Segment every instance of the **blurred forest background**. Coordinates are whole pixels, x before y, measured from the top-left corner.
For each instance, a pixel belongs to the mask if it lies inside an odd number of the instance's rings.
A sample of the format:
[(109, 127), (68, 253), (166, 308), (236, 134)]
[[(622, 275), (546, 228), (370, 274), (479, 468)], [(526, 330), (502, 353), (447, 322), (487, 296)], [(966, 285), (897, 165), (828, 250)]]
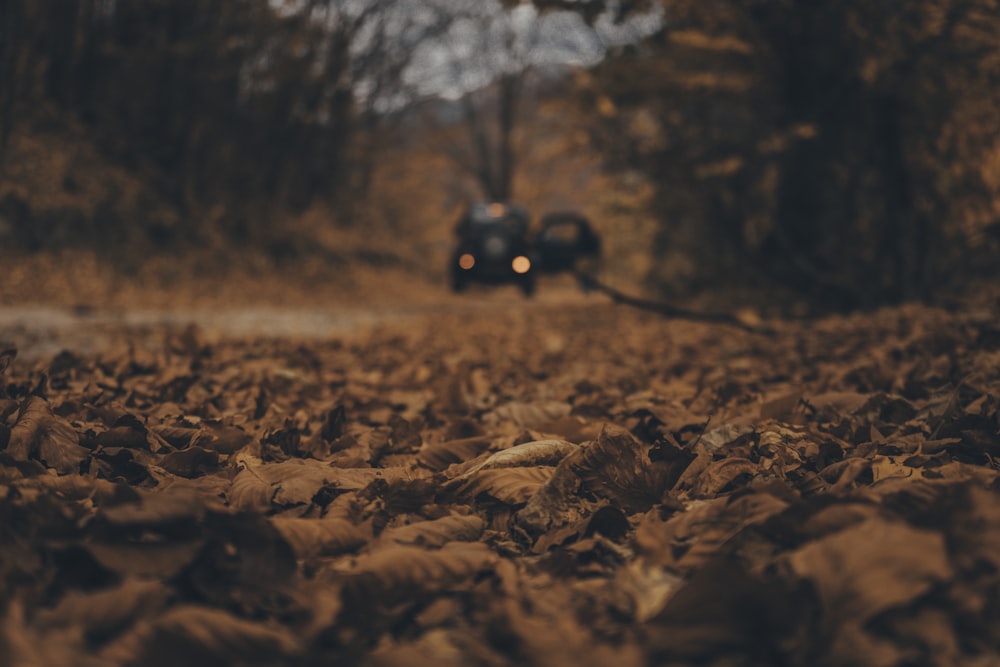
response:
[(153, 283), (170, 288), (196, 280), (244, 275), (275, 282), (279, 276), (340, 290), (356, 268), (420, 276), (442, 290), (452, 226), (467, 201), (512, 197), (535, 213), (574, 208), (589, 216), (605, 239), (604, 280), (677, 300), (712, 292), (746, 300), (748, 291), (778, 305), (809, 303), (842, 309), (953, 295), (996, 278), (1000, 230), (1000, 0), (847, 0), (812, 2), (777, 0), (537, 0), (533, 3), (446, 0), (0, 0), (0, 257), (7, 266), (1, 298), (91, 301), (128, 283)]

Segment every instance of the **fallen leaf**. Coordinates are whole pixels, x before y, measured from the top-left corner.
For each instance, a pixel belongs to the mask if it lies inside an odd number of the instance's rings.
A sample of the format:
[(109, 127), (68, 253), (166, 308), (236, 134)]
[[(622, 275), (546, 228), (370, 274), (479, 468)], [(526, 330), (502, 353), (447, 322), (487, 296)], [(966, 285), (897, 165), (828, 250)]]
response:
[[(127, 646), (122, 657), (128, 657), (130, 663), (147, 665), (151, 667), (164, 667), (182, 664), (235, 664), (251, 666), (272, 665), (300, 652), (300, 643), (292, 633), (283, 627), (242, 619), (221, 610), (191, 605), (181, 605), (171, 609), (157, 619), (141, 624), (133, 631), (133, 635), (122, 640)], [(115, 649), (107, 652), (114, 657)]]
[[(367, 608), (372, 602), (393, 601), (412, 593), (438, 590), (453, 585), (478, 573), (490, 569), (497, 560), (496, 555), (481, 543), (454, 542), (443, 545), (440, 549), (430, 550), (414, 546), (398, 545), (380, 549), (359, 559), (356, 565), (349, 573), (345, 594), (349, 599), (344, 609), (352, 609), (352, 601)], [(368, 598), (367, 602), (362, 603), (362, 598)]]
[(486, 525), (483, 519), (474, 515), (454, 515), (426, 521), (421, 521), (405, 525), (389, 528), (382, 532), (378, 539), (378, 544), (408, 544), (426, 547), (438, 547), (452, 541), (475, 541), (481, 536)]
[(599, 437), (584, 448), (580, 456), (572, 460), (571, 468), (580, 478), (585, 489), (599, 497), (610, 499), (628, 512), (644, 511), (661, 500), (665, 491), (670, 488), (690, 461), (685, 458), (671, 462), (650, 460), (647, 451), (648, 447), (627, 433), (612, 434), (604, 431)]
[(872, 518), (808, 543), (788, 556), (788, 562), (798, 576), (809, 579), (816, 588), (827, 613), (839, 622), (862, 623), (884, 610), (911, 602), (928, 591), (933, 584), (950, 576), (952, 572), (943, 538), (940, 534), (877, 518)]
[(552, 475), (555, 470), (553, 466), (533, 466), (531, 467), (506, 467), (480, 470), (449, 482), (447, 489), (459, 497), (473, 500), (480, 496), (486, 496), (496, 501), (509, 505), (524, 505)]
[(542, 440), (524, 443), (496, 452), (464, 472), (460, 478), (471, 476), (482, 470), (517, 467), (540, 466), (555, 466), (566, 456), (576, 451), (578, 445), (560, 440)]
[(17, 350), (16, 348), (0, 345), (0, 376), (4, 373), (16, 357), (17, 355)]
[(370, 539), (367, 531), (347, 520), (335, 518), (326, 519), (294, 518), (272, 517), (271, 522), (290, 545), (299, 559), (342, 554), (358, 549)]
[(61, 474), (80, 473), (80, 463), (88, 459), (91, 452), (78, 444), (79, 440), (77, 434), (69, 424), (52, 413), (50, 406), (45, 399), (31, 395), (20, 407), (18, 417), (8, 436), (7, 452), (16, 459), (24, 461), (36, 457)]

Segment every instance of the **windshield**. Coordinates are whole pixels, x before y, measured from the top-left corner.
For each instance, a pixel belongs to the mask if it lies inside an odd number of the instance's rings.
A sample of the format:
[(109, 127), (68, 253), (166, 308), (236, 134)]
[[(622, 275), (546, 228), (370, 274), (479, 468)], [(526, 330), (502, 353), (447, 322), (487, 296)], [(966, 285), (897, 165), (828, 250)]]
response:
[(549, 226), (542, 231), (542, 239), (549, 241), (555, 241), (567, 243), (574, 243), (578, 240), (579, 232), (578, 224), (573, 223), (560, 223)]
[(528, 232), (528, 218), (526, 213), (521, 207), (497, 202), (490, 203), (479, 203), (471, 206), (465, 220), (465, 232), (481, 232), (501, 225), (510, 232), (523, 236)]

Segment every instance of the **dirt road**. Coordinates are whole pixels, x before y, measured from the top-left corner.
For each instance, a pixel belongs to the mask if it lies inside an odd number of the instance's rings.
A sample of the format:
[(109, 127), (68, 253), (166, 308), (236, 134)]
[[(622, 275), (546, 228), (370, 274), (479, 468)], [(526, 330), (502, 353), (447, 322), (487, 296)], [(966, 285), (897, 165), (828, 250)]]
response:
[(0, 305), (0, 341), (16, 342), (22, 358), (37, 359), (53, 355), (64, 349), (83, 354), (103, 353), (131, 343), (152, 349), (162, 345), (163, 337), (194, 325), (207, 340), (215, 341), (237, 338), (283, 338), (287, 340), (318, 341), (339, 336), (349, 336), (369, 327), (403, 325), (408, 322), (457, 314), (470, 318), (487, 317), (495, 313), (588, 307), (606, 304), (608, 300), (597, 295), (585, 295), (569, 279), (548, 281), (543, 292), (528, 301), (514, 288), (480, 289), (466, 295), (454, 295), (443, 289), (423, 291), (422, 298), (408, 300), (395, 297), (391, 290), (369, 299), (359, 295), (325, 303), (287, 307), (252, 305), (247, 298), (234, 305), (182, 306), (173, 308), (65, 307), (46, 305)]

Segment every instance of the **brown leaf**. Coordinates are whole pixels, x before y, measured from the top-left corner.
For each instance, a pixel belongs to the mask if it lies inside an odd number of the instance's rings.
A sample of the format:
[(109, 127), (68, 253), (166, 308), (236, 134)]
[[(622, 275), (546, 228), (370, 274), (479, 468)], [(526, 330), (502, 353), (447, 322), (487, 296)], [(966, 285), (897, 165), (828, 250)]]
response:
[(693, 497), (706, 498), (714, 497), (724, 491), (733, 490), (733, 486), (740, 478), (750, 479), (761, 470), (759, 466), (744, 458), (731, 457), (712, 462), (699, 475), (692, 490)]
[(480, 496), (485, 496), (504, 504), (513, 505), (524, 505), (552, 475), (555, 467), (538, 465), (531, 467), (520, 467), (485, 469), (452, 481), (447, 485), (458, 497), (474, 499)]
[(431, 444), (425, 443), (418, 453), (417, 459), (423, 465), (433, 471), (445, 470), (448, 466), (473, 459), (485, 450), (490, 444), (489, 438), (480, 436), (452, 440)]
[(673, 485), (690, 460), (680, 459), (671, 462), (650, 460), (647, 451), (648, 447), (626, 432), (610, 433), (605, 429), (597, 439), (585, 447), (581, 455), (572, 460), (571, 468), (582, 480), (584, 488), (597, 496), (611, 500), (629, 512), (644, 511), (661, 500), (664, 492)]
[(788, 420), (799, 405), (802, 398), (802, 390), (797, 390), (769, 400), (761, 405), (759, 415), (762, 420), (772, 419), (779, 420)]
[(682, 584), (683, 580), (680, 576), (671, 573), (642, 559), (634, 559), (615, 572), (613, 583), (616, 598), (624, 598), (627, 607), (637, 621), (644, 623), (661, 611), (670, 598)]
[(717, 660), (723, 663), (748, 664), (770, 664), (773, 656), (784, 655), (783, 648), (796, 633), (797, 626), (802, 620), (802, 605), (808, 600), (789, 589), (781, 580), (771, 580), (743, 571), (740, 563), (719, 558), (714, 559), (674, 592), (663, 608), (646, 625), (653, 664), (711, 664)]
[(899, 459), (903, 457), (880, 456), (876, 455), (871, 462), (871, 470), (873, 478), (873, 482), (878, 482), (885, 479), (894, 478), (913, 478), (918, 479), (922, 477), (922, 472), (919, 468), (915, 468), (905, 464)]
[(422, 437), (419, 427), (398, 415), (394, 414), (389, 419), (390, 434), (389, 439), (390, 451), (395, 452), (410, 452), (419, 449), (422, 443)]
[[(543, 553), (553, 547), (570, 544), (579, 545), (578, 540), (596, 535), (603, 536), (614, 542), (620, 542), (630, 530), (628, 519), (621, 510), (606, 505), (597, 509), (594, 513), (569, 522), (561, 527), (552, 527), (557, 523), (551, 520), (548, 528), (532, 545), (532, 553)], [(516, 517), (519, 527), (524, 528), (526, 521), (521, 511)]]
[(249, 666), (280, 664), (301, 651), (301, 644), (290, 631), (280, 626), (245, 620), (221, 610), (191, 605), (182, 605), (173, 608), (157, 619), (143, 623), (122, 641), (122, 645), (108, 650), (107, 653), (131, 664), (141, 664), (150, 667), (166, 667), (185, 664), (235, 664)]
[(80, 654), (83, 650), (83, 643), (79, 633), (75, 629), (54, 633), (46, 633), (28, 625), (23, 602), (15, 599), (9, 602), (0, 618), (0, 656), (3, 660), (3, 664), (18, 667), (25, 665), (41, 665), (58, 667), (67, 666), (74, 666), (81, 663)]
[(124, 576), (131, 577), (169, 579), (192, 562), (203, 545), (201, 539), (173, 539), (169, 541), (153, 541), (143, 542), (139, 539), (129, 540), (120, 538), (107, 542), (95, 542), (87, 545), (86, 550), (96, 561), (109, 570)]
[(240, 428), (232, 426), (227, 426), (219, 422), (210, 421), (205, 423), (199, 428), (178, 424), (171, 425), (167, 424), (154, 427), (153, 431), (173, 446), (177, 448), (184, 448), (195, 445), (227, 455), (237, 452), (249, 443), (252, 439), (250, 435)]
[(220, 455), (216, 452), (200, 447), (187, 447), (189, 448), (169, 453), (161, 459), (160, 466), (165, 470), (173, 474), (187, 478), (194, 478), (215, 471), (220, 463)]
[(96, 435), (93, 440), (94, 445), (109, 447), (120, 447), (140, 449), (150, 449), (149, 435), (146, 429), (142, 427), (137, 428), (132, 425), (119, 425)]
[(472, 515), (455, 515), (433, 520), (415, 522), (411, 524), (388, 528), (379, 536), (378, 543), (383, 544), (408, 544), (426, 547), (439, 547), (449, 542), (458, 541), (474, 541), (481, 536), (486, 525), (482, 518)]
[[(256, 472), (253, 467), (246, 467), (239, 471), (234, 478), (226, 495), (229, 504), (236, 509), (250, 511), (267, 512), (271, 507), (272, 501), (278, 489), (269, 481)], [(316, 490), (323, 488), (321, 484)]]
[(80, 473), (80, 463), (88, 458), (90, 454), (89, 450), (80, 446), (77, 434), (73, 428), (61, 418), (53, 414), (47, 400), (36, 396), (30, 396), (21, 406), (17, 420), (10, 432), (7, 452), (17, 460), (39, 459), (62, 474)]
[(474, 465), (463, 473), (462, 477), (468, 477), (482, 470), (502, 468), (557, 465), (563, 458), (577, 450), (578, 446), (572, 443), (560, 440), (539, 440), (525, 443), (508, 448), (495, 453)]
[(477, 637), (475, 633), (466, 630), (449, 628), (433, 629), (413, 641), (403, 641), (377, 646), (365, 664), (369, 667), (397, 667), (401, 665), (408, 667), (465, 667), (469, 665), (502, 665), (506, 662), (497, 649), (490, 647), (485, 639)]
[(831, 392), (807, 396), (802, 399), (804, 404), (813, 410), (818, 421), (832, 421), (858, 410), (868, 400), (868, 396), (862, 393), (846, 392)]
[(718, 554), (723, 545), (743, 528), (760, 523), (789, 507), (787, 502), (767, 493), (751, 493), (732, 498), (724, 497), (691, 502), (684, 511), (678, 512), (664, 521), (655, 509), (645, 515), (636, 530), (635, 539), (637, 552), (650, 562), (669, 568), (676, 572), (687, 572), (699, 567)]
[(200, 429), (194, 427), (178, 425), (169, 425), (165, 424), (152, 428), (155, 432), (171, 445), (177, 448), (183, 448), (188, 446), (194, 442), (201, 433)]
[(486, 424), (495, 426), (503, 424), (511, 424), (519, 428), (535, 428), (569, 415), (572, 407), (569, 403), (557, 401), (538, 402), (540, 401), (524, 402), (513, 401), (498, 407), (485, 417)]
[[(438, 550), (429, 550), (415, 546), (399, 545), (380, 549), (359, 559), (355, 568), (350, 573), (349, 588), (346, 592), (353, 600), (356, 596), (373, 595), (379, 598), (398, 599), (408, 593), (432, 591), (453, 585), (478, 573), (490, 569), (497, 560), (497, 556), (483, 543), (454, 542), (445, 544)], [(344, 607), (349, 609), (352, 605), (348, 604)]]
[(100, 517), (102, 521), (117, 527), (147, 527), (175, 523), (193, 523), (201, 520), (209, 510), (221, 511), (220, 504), (209, 499), (186, 493), (157, 491), (157, 492), (142, 492), (136, 502), (120, 502), (101, 510)]
[(356, 550), (369, 540), (369, 532), (347, 520), (335, 518), (326, 519), (293, 518), (273, 517), (270, 521), (293, 549), (298, 559), (334, 555)]
[(788, 555), (788, 562), (796, 574), (812, 581), (818, 591), (826, 611), (841, 622), (862, 623), (882, 611), (909, 602), (922, 595), (936, 582), (946, 579), (952, 574), (943, 537), (938, 533), (912, 528), (900, 522), (890, 522), (880, 518), (873, 518), (809, 543)]
[(710, 453), (714, 453), (748, 436), (754, 432), (753, 426), (745, 424), (741, 424), (729, 423), (710, 430), (699, 437), (697, 443), (697, 449), (699, 453), (703, 451)]
[(242, 470), (235, 477), (228, 498), (235, 507), (263, 507), (265, 502), (283, 507), (309, 504), (319, 490), (328, 485), (342, 491), (355, 491), (363, 489), (376, 480), (388, 481), (413, 479), (420, 476), (404, 468), (338, 468), (318, 461), (294, 459), (278, 463), (262, 463), (249, 457), (240, 458)]
[(204, 601), (223, 607), (255, 608), (266, 604), (276, 596), (287, 593), (296, 575), (297, 563), (293, 549), (268, 519), (257, 514), (249, 513), (209, 512), (197, 527), (204, 544), (195, 557), (175, 578), (178, 588), (191, 591)]
[(526, 504), (515, 516), (516, 525), (531, 540), (561, 527), (579, 520), (584, 514), (585, 502), (580, 495), (581, 480), (574, 470), (574, 464), (582, 458), (584, 449), (580, 447), (577, 451), (563, 459), (550, 477), (531, 497)]
[(847, 488), (866, 473), (870, 479), (871, 467), (871, 460), (857, 457), (850, 457), (830, 465), (819, 471), (819, 477), (832, 484), (832, 488), (837, 490)]
[(632, 417), (637, 420), (636, 427), (632, 430), (645, 439), (654, 440), (666, 433), (678, 437), (682, 436), (687, 433), (701, 433), (706, 425), (706, 417), (694, 414), (681, 404), (674, 402), (664, 404), (651, 404), (636, 408)]
[(17, 348), (1, 345), (0, 346), (0, 375), (4, 374), (17, 355)]
[(289, 470), (271, 483), (275, 490), (272, 502), (281, 507), (288, 507), (294, 505), (308, 505), (316, 495), (318, 491), (329, 484), (334, 477), (331, 473), (331, 468), (323, 469), (310, 469), (300, 465), (298, 470)]
[(101, 644), (126, 630), (139, 619), (158, 612), (166, 607), (171, 594), (167, 586), (160, 582), (135, 579), (127, 579), (115, 587), (95, 592), (72, 591), (60, 600), (57, 606), (42, 611), (35, 620), (35, 625), (46, 632), (59, 628), (72, 628), (81, 630), (90, 643)]

